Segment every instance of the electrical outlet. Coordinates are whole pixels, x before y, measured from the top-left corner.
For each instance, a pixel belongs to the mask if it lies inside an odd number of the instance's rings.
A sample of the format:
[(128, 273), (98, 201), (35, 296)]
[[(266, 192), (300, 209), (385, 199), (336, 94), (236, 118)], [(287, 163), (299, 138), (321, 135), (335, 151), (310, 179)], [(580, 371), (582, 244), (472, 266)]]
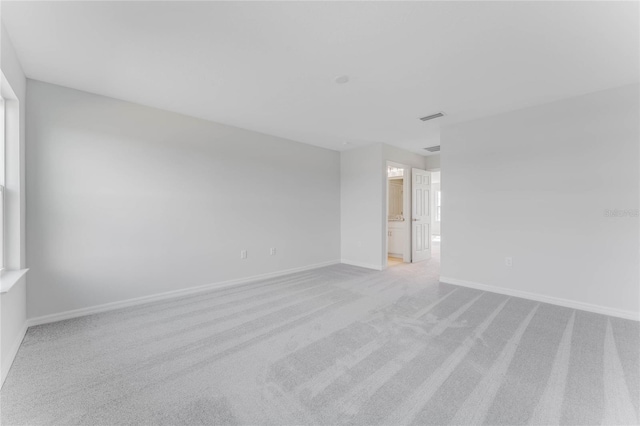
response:
[(241, 259), (247, 259), (247, 250), (241, 250), (241, 251), (240, 255)]
[(276, 255), (276, 248), (274, 247), (275, 248), (270, 248), (270, 255)]
[(513, 265), (513, 258), (511, 257), (505, 257), (505, 266), (510, 267), (514, 266)]

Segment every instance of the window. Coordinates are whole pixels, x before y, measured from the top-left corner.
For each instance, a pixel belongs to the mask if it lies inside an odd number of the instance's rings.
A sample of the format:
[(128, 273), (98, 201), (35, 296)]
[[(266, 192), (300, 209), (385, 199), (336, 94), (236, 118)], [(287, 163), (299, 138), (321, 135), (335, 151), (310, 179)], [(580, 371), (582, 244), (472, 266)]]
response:
[(441, 192), (439, 189), (436, 193), (436, 209), (435, 220), (438, 222), (442, 221), (441, 220)]
[(6, 116), (5, 111), (5, 104), (4, 99), (0, 96), (0, 116), (1, 114), (0, 123), (0, 272), (5, 268), (5, 234), (4, 230), (5, 214), (5, 201), (4, 203), (5, 188), (5, 120)]
[(0, 185), (0, 271), (4, 270), (5, 263), (4, 260), (5, 235), (4, 234), (4, 219), (5, 215), (4, 208), (5, 205), (4, 200), (4, 186)]
[(0, 70), (0, 209), (0, 295), (8, 292), (21, 278), (27, 272), (27, 268), (22, 268), (23, 260), (20, 256), (19, 244), (20, 240), (20, 223), (19, 216), (23, 213), (20, 209), (20, 162), (19, 158), (20, 150), (20, 123), (19, 100), (9, 85), (3, 73)]

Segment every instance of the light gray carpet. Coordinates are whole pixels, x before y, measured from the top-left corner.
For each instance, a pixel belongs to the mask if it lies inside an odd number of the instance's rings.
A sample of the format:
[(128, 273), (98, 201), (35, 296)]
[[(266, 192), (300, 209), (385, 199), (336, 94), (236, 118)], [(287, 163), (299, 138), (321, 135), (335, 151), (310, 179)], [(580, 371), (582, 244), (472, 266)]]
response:
[(416, 265), (403, 265), (379, 272), (339, 265), (213, 292), (30, 328), (1, 393), (2, 424), (96, 425), (139, 424), (195, 425), (200, 424), (561, 424), (637, 424), (640, 396), (639, 323), (438, 283), (436, 260)]

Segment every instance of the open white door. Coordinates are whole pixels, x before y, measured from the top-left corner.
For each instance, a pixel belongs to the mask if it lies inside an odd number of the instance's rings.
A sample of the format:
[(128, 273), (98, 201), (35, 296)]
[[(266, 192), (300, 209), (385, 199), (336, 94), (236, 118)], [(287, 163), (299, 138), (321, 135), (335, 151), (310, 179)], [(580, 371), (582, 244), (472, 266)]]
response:
[(418, 169), (412, 169), (412, 258), (412, 262), (417, 262), (429, 259), (431, 254), (430, 203), (431, 185), (430, 172)]

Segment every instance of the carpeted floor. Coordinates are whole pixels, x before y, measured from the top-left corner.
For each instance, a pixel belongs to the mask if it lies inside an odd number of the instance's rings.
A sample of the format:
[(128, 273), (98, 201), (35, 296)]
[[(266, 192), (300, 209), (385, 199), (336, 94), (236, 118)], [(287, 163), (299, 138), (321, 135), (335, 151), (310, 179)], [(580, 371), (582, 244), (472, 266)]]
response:
[(2, 424), (95, 425), (138, 424), (158, 425), (239, 424), (511, 424), (637, 424), (640, 396), (639, 323), (438, 283), (437, 259), (415, 265), (402, 265), (380, 272), (340, 265), (183, 298), (30, 328), (0, 395)]

